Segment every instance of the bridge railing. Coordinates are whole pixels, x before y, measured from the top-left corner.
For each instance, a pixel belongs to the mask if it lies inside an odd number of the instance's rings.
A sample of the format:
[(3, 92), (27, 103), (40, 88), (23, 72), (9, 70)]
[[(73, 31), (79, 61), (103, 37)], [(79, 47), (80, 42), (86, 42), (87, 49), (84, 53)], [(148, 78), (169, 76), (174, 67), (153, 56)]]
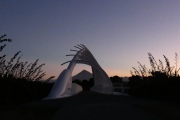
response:
[(127, 83), (113, 83), (114, 92), (117, 93), (121, 94), (122, 95), (128, 95), (128, 89), (130, 88)]

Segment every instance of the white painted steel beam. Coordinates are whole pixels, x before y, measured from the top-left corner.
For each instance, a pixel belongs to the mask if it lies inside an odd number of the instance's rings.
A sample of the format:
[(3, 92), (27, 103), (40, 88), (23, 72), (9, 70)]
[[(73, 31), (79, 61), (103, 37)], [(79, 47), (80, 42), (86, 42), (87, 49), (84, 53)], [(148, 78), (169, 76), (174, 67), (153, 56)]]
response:
[(81, 44), (76, 46), (73, 46), (79, 50), (71, 50), (69, 51), (74, 51), (78, 53), (74, 54), (66, 55), (67, 56), (74, 56), (73, 59), (62, 64), (60, 65), (63, 65), (67, 63), (69, 63), (69, 66), (63, 71), (61, 73), (57, 79), (50, 93), (46, 99), (55, 99), (64, 97), (71, 96), (80, 92), (81, 90), (82, 92), (82, 87), (78, 85), (73, 85), (72, 80), (72, 73), (74, 68), (76, 64), (84, 64), (88, 65), (92, 67), (92, 69), (94, 80), (94, 85), (91, 89), (91, 91), (93, 91), (104, 94), (113, 94), (113, 87), (111, 81), (106, 73), (100, 66), (92, 54), (87, 48), (87, 47)]

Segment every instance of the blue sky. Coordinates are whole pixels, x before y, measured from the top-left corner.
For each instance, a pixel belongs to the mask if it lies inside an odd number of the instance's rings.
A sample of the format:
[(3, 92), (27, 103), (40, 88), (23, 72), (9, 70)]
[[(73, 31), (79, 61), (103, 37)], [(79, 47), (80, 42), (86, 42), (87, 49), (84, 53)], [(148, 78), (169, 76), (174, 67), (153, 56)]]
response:
[[(74, 53), (69, 51), (74, 46), (78, 44), (84, 44), (92, 53), (100, 65), (107, 73), (110, 76), (116, 75), (121, 76), (129, 76), (132, 69), (132, 67), (138, 67), (137, 61), (145, 65), (149, 68), (148, 52), (152, 53), (155, 58), (164, 61), (163, 55), (166, 55), (169, 59), (171, 64), (174, 65), (174, 60), (175, 52), (180, 53), (180, 6), (180, 0), (50, 0), (30, 0), (32, 1), (24, 0), (1, 0), (0, 9), (0, 35), (7, 34), (14, 42), (9, 43), (4, 51), (9, 57), (13, 56), (17, 51), (22, 50), (22, 61), (34, 62), (36, 59), (40, 59), (39, 64), (46, 63), (43, 69), (47, 74), (46, 77), (54, 75), (57, 77), (63, 69), (67, 67), (67, 65), (61, 66), (62, 63), (72, 59), (72, 57), (67, 57), (64, 55)], [(86, 65), (77, 65), (73, 73), (73, 75), (84, 69), (91, 71), (90, 67)]]

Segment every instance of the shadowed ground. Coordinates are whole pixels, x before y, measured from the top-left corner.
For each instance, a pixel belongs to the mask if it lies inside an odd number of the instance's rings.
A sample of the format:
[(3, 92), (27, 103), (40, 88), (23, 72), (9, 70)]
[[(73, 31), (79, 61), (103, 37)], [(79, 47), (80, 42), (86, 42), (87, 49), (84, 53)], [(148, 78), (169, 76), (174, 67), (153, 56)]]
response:
[(1, 110), (1, 120), (25, 120), (23, 119), (30, 120), (72, 120), (70, 119), (77, 120), (108, 120), (112, 119), (123, 120), (180, 120), (180, 104), (167, 102), (157, 101), (137, 98), (129, 96), (119, 96), (105, 95), (92, 92), (83, 92), (79, 94), (71, 97), (53, 100), (46, 100), (38, 101), (20, 105), (18, 106)]

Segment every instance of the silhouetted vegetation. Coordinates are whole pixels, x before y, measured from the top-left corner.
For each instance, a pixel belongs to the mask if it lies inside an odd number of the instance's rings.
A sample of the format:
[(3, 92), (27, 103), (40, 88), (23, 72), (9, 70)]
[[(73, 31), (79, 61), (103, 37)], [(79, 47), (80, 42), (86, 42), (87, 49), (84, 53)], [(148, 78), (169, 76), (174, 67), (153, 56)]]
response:
[(138, 62), (139, 66), (137, 67), (139, 68), (137, 71), (137, 69), (133, 67), (134, 72), (131, 71), (132, 76), (129, 79), (129, 87), (130, 85), (129, 94), (131, 95), (144, 97), (160, 99), (177, 101), (180, 100), (180, 77), (178, 73), (180, 69), (180, 68), (177, 68), (178, 58), (178, 56), (176, 52), (175, 55), (175, 66), (171, 66), (169, 61), (167, 57), (164, 54), (165, 63), (166, 65), (164, 66), (162, 61), (160, 59), (157, 63), (156, 61), (152, 55), (153, 54), (148, 53), (151, 69), (148, 70), (145, 66)]
[[(92, 78), (88, 79), (90, 80), (82, 80), (82, 81), (78, 79), (73, 80), (72, 82), (77, 84), (81, 86), (83, 89), (83, 91), (90, 91), (90, 88), (93, 87), (94, 83), (94, 79)], [(114, 76), (110, 77), (110, 79), (114, 86), (115, 84), (115, 87), (121, 87), (122, 79), (122, 78), (116, 75), (117, 76)], [(119, 92), (119, 88), (117, 91), (116, 89), (114, 90)]]
[(110, 77), (111, 82), (114, 83), (122, 83), (122, 78), (116, 75), (117, 76)]
[(90, 80), (83, 80), (81, 81), (78, 79), (73, 80), (73, 83), (75, 83), (79, 85), (83, 88), (83, 91), (90, 91), (90, 88), (93, 87), (94, 83), (94, 82), (93, 78), (88, 79)]
[(29, 101), (33, 100), (42, 99), (42, 98), (47, 96), (53, 84), (49, 84), (48, 81), (55, 77), (53, 76), (51, 77), (46, 80), (42, 80), (43, 78), (46, 74), (47, 73), (43, 72), (42, 68), (45, 64), (38, 65), (38, 63), (39, 59), (38, 59), (33, 63), (24, 62), (20, 61), (21, 57), (21, 56), (18, 55), (22, 52), (20, 51), (18, 52), (8, 61), (5, 54), (3, 56), (2, 52), (8, 42), (12, 42), (12, 40), (6, 38), (5, 39), (6, 35), (4, 35), (0, 37), (0, 44), (1, 42), (0, 51), (0, 95), (1, 99), (0, 100), (1, 106), (5, 106), (20, 103)]

